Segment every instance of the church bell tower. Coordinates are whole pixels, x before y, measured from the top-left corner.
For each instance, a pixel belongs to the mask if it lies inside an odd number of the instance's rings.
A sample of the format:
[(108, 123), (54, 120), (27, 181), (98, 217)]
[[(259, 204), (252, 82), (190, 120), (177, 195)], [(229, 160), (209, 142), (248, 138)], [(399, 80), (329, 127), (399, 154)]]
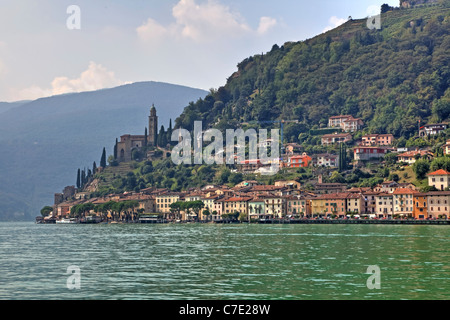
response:
[(148, 145), (151, 146), (157, 146), (157, 134), (158, 122), (158, 118), (156, 114), (156, 109), (153, 104), (150, 110), (149, 123), (149, 128)]

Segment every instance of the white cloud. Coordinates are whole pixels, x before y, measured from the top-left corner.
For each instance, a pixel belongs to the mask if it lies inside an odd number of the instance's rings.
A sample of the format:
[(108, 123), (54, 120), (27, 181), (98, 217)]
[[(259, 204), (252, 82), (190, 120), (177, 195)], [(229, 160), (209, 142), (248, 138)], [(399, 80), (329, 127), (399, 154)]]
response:
[(277, 25), (277, 20), (273, 18), (269, 17), (261, 17), (260, 19), (260, 23), (258, 28), (257, 33), (261, 35), (267, 33), (269, 30)]
[(276, 19), (268, 17), (261, 17), (258, 29), (254, 30), (249, 26), (238, 12), (234, 12), (228, 7), (215, 0), (209, 0), (202, 4), (197, 4), (195, 0), (181, 0), (172, 8), (172, 16), (176, 21), (170, 25), (164, 26), (150, 18), (142, 25), (136, 29), (136, 31), (140, 39), (146, 41), (156, 40), (166, 36), (176, 39), (182, 38), (192, 40), (198, 43), (210, 42), (214, 40), (222, 40), (224, 37), (229, 38), (239, 38), (248, 35), (263, 35), (277, 24)]
[(81, 73), (80, 77), (75, 79), (70, 79), (66, 77), (56, 77), (52, 82), (52, 90), (53, 94), (59, 94), (75, 92), (90, 91), (97, 90), (110, 87), (115, 87), (124, 83), (116, 78), (114, 72), (108, 70), (101, 65), (97, 64), (93, 62), (90, 62), (88, 69)]
[(82, 72), (78, 78), (70, 79), (67, 77), (55, 77), (51, 84), (51, 88), (42, 88), (36, 85), (33, 85), (27, 88), (18, 90), (12, 90), (13, 95), (15, 100), (33, 100), (38, 98), (61, 94), (87, 91), (91, 91), (118, 86), (124, 84), (124, 82), (116, 78), (114, 72), (108, 70), (101, 65), (94, 62), (90, 62), (88, 69)]
[(335, 16), (331, 16), (329, 20), (329, 25), (322, 31), (323, 33), (333, 29), (341, 25), (347, 21), (348, 19), (343, 18), (339, 18)]
[(154, 19), (150, 18), (149, 18), (146, 22), (135, 30), (137, 31), (139, 38), (140, 38), (145, 41), (157, 40), (161, 39), (169, 33), (169, 31), (163, 26), (159, 24)]
[(249, 32), (252, 29), (246, 24), (238, 13), (234, 13), (227, 7), (213, 0), (209, 0), (203, 5), (196, 4), (195, 0), (180, 0), (178, 4), (174, 6), (172, 12), (177, 24), (181, 29), (182, 36), (192, 39), (198, 42), (207, 41), (222, 35), (235, 36), (239, 36), (243, 33)]

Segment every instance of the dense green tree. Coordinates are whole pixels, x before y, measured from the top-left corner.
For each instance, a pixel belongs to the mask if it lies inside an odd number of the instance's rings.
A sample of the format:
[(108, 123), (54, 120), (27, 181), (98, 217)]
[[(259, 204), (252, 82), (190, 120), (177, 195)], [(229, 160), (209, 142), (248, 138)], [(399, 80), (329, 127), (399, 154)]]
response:
[(77, 176), (76, 185), (79, 190), (81, 187), (81, 172), (79, 168), (77, 172)]
[(431, 172), (432, 171), (436, 171), (440, 169), (443, 169), (447, 171), (450, 171), (450, 158), (448, 157), (438, 157), (434, 159), (433, 159), (430, 165)]
[(46, 217), (50, 215), (50, 214), (53, 210), (53, 208), (49, 206), (44, 206), (40, 211), (42, 217)]
[(145, 127), (144, 140), (144, 146), (147, 146), (148, 144), (148, 131), (147, 127)]
[(430, 164), (428, 160), (420, 159), (416, 161), (415, 162), (412, 167), (413, 170), (416, 175), (416, 178), (420, 180), (425, 178), (427, 173), (428, 173), (430, 168)]
[(117, 151), (118, 145), (118, 140), (117, 137), (115, 143), (114, 147), (113, 154), (114, 159), (117, 159), (118, 153), (118, 149)]
[(107, 149), (103, 148), (102, 154), (100, 162), (100, 166), (103, 168), (106, 168), (106, 150)]

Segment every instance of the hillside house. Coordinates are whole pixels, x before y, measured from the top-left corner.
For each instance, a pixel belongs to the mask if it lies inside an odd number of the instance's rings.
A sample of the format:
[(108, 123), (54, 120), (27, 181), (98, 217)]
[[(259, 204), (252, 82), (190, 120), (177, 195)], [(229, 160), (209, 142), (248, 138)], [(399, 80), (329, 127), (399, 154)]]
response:
[(334, 134), (327, 134), (322, 136), (321, 141), (322, 145), (329, 145), (339, 143), (344, 143), (348, 142), (352, 140), (352, 138), (351, 134), (347, 133), (336, 133)]
[(394, 143), (394, 138), (392, 134), (372, 134), (368, 135), (364, 135), (362, 138), (361, 146), (387, 146), (392, 145), (393, 141)]
[(428, 185), (430, 186), (434, 186), (437, 190), (441, 190), (442, 191), (449, 187), (450, 185), (450, 172), (447, 171), (442, 169), (438, 170), (428, 174)]
[(364, 122), (359, 118), (354, 118), (353, 116), (349, 115), (342, 115), (340, 116), (334, 116), (329, 118), (329, 120), (328, 127), (332, 128), (335, 127), (339, 127), (345, 132), (355, 132), (362, 128), (364, 124)]

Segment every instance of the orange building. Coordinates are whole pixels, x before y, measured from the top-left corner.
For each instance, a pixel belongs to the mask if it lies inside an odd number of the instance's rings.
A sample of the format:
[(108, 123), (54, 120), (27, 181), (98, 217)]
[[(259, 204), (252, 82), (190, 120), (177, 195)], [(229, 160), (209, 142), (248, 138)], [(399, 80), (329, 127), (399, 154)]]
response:
[(417, 193), (413, 195), (413, 201), (414, 205), (413, 212), (413, 218), (418, 219), (424, 219), (428, 217), (427, 193)]
[(298, 155), (289, 157), (287, 166), (291, 168), (308, 167), (310, 163), (312, 160), (312, 158), (305, 153), (301, 154), (303, 155)]

